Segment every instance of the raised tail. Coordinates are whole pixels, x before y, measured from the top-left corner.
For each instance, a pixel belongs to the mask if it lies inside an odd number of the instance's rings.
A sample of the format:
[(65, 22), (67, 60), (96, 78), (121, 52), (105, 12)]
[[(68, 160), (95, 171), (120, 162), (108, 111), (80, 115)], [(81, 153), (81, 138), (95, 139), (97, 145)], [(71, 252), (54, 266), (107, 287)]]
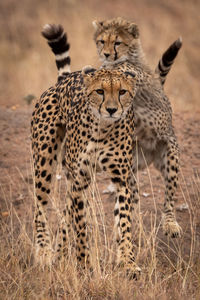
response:
[(71, 60), (69, 55), (69, 51), (70, 45), (67, 40), (67, 36), (62, 25), (48, 24), (46, 24), (43, 28), (42, 32), (43, 37), (47, 39), (49, 45), (52, 51), (55, 55), (57, 68), (58, 70), (58, 81), (59, 81), (65, 77), (65, 76), (71, 72), (70, 68), (70, 64)]
[(162, 86), (163, 85), (164, 85), (167, 75), (169, 72), (180, 49), (182, 45), (182, 39), (180, 36), (175, 42), (170, 45), (170, 46), (164, 53), (159, 61), (158, 65), (156, 68), (155, 72), (159, 74)]

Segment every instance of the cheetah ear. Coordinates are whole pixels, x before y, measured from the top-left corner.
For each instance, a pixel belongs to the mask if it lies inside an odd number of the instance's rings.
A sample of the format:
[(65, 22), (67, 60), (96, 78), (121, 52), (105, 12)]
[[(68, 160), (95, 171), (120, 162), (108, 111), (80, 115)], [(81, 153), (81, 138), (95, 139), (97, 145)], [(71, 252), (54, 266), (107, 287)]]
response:
[(138, 37), (139, 39), (139, 28), (138, 27), (135, 23), (131, 23), (128, 27), (128, 32), (133, 35), (133, 37), (137, 39)]
[(96, 70), (97, 69), (95, 69), (91, 66), (85, 66), (85, 68), (84, 66), (82, 70), (82, 74), (84, 82), (84, 83), (86, 86), (90, 84), (92, 77), (93, 77)]
[(127, 78), (135, 78), (136, 77), (136, 73), (134, 72), (126, 71), (125, 74)]
[(83, 76), (89, 74), (89, 73), (93, 73), (97, 70), (93, 68), (93, 67), (89, 65), (82, 68), (82, 74)]
[(136, 86), (137, 80), (137, 75), (136, 73), (131, 71), (131, 73), (129, 70), (128, 72), (124, 72), (124, 73), (126, 77), (127, 82), (129, 82), (129, 85), (130, 83), (134, 91)]
[(103, 22), (100, 22), (96, 20), (95, 19), (92, 23), (93, 26), (95, 30), (97, 30), (99, 29), (103, 26)]

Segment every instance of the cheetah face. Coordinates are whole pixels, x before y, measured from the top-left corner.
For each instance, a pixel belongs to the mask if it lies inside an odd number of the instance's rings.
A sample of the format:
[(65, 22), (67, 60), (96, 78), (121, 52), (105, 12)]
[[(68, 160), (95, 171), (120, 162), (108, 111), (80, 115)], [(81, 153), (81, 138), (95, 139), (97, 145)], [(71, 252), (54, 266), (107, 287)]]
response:
[(104, 121), (113, 122), (119, 119), (125, 115), (132, 104), (136, 91), (136, 84), (137, 78), (136, 73), (130, 72), (123, 72), (101, 69), (97, 71), (93, 69), (84, 68), (82, 72), (88, 98), (88, 103), (91, 110), (95, 117)]
[(128, 55), (130, 48), (134, 48), (134, 44), (137, 44), (139, 41), (139, 33), (137, 25), (133, 23), (128, 22), (120, 18), (119, 18), (108, 21), (100, 22), (94, 21), (93, 24), (96, 30), (94, 35), (94, 39), (96, 43), (99, 56), (103, 63), (112, 63), (113, 61), (118, 62), (128, 58)]

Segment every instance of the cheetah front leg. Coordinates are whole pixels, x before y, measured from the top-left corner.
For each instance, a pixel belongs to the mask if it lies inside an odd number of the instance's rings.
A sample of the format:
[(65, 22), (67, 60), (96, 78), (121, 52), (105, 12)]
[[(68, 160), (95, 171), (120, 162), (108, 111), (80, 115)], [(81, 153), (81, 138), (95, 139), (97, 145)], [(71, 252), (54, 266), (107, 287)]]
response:
[(112, 153), (108, 151), (105, 155), (100, 155), (99, 160), (101, 166), (103, 170), (107, 171), (110, 175), (112, 182), (116, 188), (116, 200), (114, 213), (115, 219), (115, 232), (117, 232), (116, 237), (118, 245), (117, 256), (117, 261), (119, 266), (123, 267), (127, 272), (129, 276), (133, 278), (137, 278), (140, 274), (141, 270), (135, 262), (132, 240), (131, 226), (132, 224), (132, 215), (133, 203), (137, 203), (138, 199), (138, 191), (137, 187), (136, 182), (132, 177), (133, 176), (131, 173), (132, 160), (131, 141), (129, 144), (128, 141), (125, 145), (127, 149), (126, 156), (124, 155), (123, 148), (119, 149), (116, 147), (115, 151), (118, 151), (119, 155), (114, 157), (112, 160)]
[[(114, 212), (115, 220), (115, 226), (118, 232), (117, 236), (118, 250), (117, 260), (119, 265), (124, 267), (132, 278), (136, 278), (140, 275), (141, 270), (135, 262), (132, 240), (131, 228), (132, 220), (132, 204), (133, 198), (137, 199), (137, 193), (133, 195), (133, 190), (133, 189), (130, 189), (128, 184), (122, 185), (118, 183), (117, 186), (117, 191), (115, 208)], [(134, 190), (137, 191), (137, 187)]]
[(72, 182), (71, 187), (71, 195), (70, 193), (71, 201), (71, 207), (68, 212), (71, 217), (71, 219), (73, 223), (73, 227), (75, 232), (77, 259), (81, 266), (81, 267), (85, 268), (86, 267), (90, 267), (90, 258), (89, 254), (88, 237), (87, 223), (86, 212), (86, 206), (87, 202), (86, 197), (86, 191), (88, 187), (89, 183), (88, 180), (85, 182), (76, 180)]
[(162, 224), (164, 233), (172, 237), (180, 237), (182, 232), (181, 228), (176, 220), (174, 210), (174, 197), (177, 187), (178, 182), (179, 160), (179, 152), (177, 144), (175, 139), (170, 139), (167, 143), (163, 143), (160, 149), (160, 153), (154, 163), (156, 168), (161, 171), (165, 182), (165, 194), (164, 209), (163, 220)]

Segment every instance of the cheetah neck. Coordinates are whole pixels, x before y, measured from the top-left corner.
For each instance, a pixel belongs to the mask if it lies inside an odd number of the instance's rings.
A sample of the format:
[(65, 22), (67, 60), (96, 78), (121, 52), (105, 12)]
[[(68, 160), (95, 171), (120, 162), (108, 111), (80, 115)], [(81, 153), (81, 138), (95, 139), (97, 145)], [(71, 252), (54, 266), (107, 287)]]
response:
[(97, 140), (101, 140), (102, 141), (107, 139), (107, 135), (108, 137), (110, 134), (117, 125), (119, 122), (119, 120), (113, 122), (104, 120), (105, 119), (99, 119), (95, 118), (93, 125), (91, 129), (92, 129), (92, 135), (93, 139)]

